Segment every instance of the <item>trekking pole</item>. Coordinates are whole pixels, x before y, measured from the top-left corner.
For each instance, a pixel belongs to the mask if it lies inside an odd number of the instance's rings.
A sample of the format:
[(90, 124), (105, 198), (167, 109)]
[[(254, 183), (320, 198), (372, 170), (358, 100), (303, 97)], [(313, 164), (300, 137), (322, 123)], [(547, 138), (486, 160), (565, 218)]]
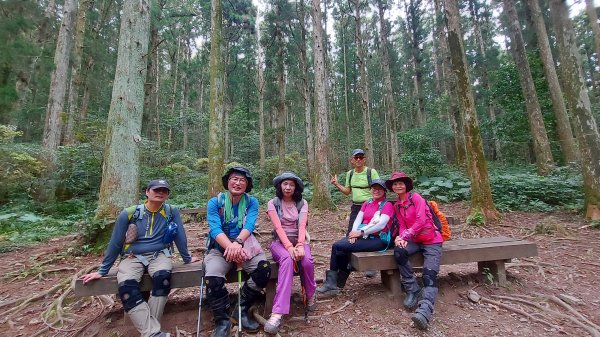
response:
[(240, 337), (242, 336), (242, 332), (241, 313), (241, 301), (242, 281), (242, 264), (238, 262), (237, 267), (238, 288), (238, 327), (237, 336)]
[(303, 273), (303, 268), (302, 264), (297, 261), (294, 260), (294, 272), (299, 274), (301, 286), (302, 299), (304, 306), (305, 311), (304, 316), (305, 321), (307, 321), (309, 312), (308, 309), (308, 300), (306, 292), (305, 281)]
[(202, 263), (202, 275), (200, 285), (199, 305), (197, 323), (197, 332), (196, 337), (200, 337), (201, 317), (201, 312), (203, 293), (203, 289), (205, 277), (205, 275), (204, 260)]

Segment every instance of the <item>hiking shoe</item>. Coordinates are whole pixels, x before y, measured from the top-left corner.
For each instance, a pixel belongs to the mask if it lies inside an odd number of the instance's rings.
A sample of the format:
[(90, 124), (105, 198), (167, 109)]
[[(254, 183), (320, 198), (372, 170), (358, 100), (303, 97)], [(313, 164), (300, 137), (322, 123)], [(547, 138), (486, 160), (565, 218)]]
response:
[(367, 278), (374, 278), (376, 275), (376, 271), (371, 270), (366, 272), (365, 271), (364, 276)]
[(349, 271), (341, 270), (340, 269), (337, 273), (337, 286), (339, 289), (343, 289), (345, 286), (346, 282), (349, 277), (350, 273)]
[(419, 291), (407, 293), (403, 302), (403, 306), (404, 306), (406, 310), (410, 311), (414, 310), (418, 303), (419, 298), (421, 294), (421, 290), (417, 290)]
[(215, 323), (215, 327), (213, 333), (210, 337), (228, 337), (230, 333), (231, 326), (231, 322), (228, 320), (220, 320), (216, 322)]
[(269, 319), (265, 322), (264, 329), (265, 332), (271, 334), (276, 334), (279, 330), (281, 324), (282, 316), (281, 314), (272, 313)]
[(416, 328), (420, 329), (421, 330), (426, 330), (428, 327), (428, 321), (426, 317), (422, 314), (417, 312), (418, 313), (413, 314), (411, 318)]
[(337, 271), (327, 270), (326, 273), (326, 278), (322, 286), (316, 289), (317, 292), (325, 296), (333, 295), (337, 295), (340, 291), (337, 284), (338, 284), (338, 273)]

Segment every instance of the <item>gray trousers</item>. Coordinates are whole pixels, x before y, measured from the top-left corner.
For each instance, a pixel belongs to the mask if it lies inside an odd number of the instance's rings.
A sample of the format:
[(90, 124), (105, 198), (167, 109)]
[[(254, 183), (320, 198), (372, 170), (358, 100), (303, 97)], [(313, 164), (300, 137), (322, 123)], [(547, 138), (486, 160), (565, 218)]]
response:
[[(426, 245), (415, 243), (409, 241), (407, 246), (404, 248), (396, 247), (395, 250), (405, 250), (408, 256), (410, 256), (418, 252), (422, 252), (424, 257), (424, 262), (423, 267), (439, 273), (440, 265), (440, 261), (442, 254), (442, 243)], [(407, 258), (406, 263), (399, 265), (399, 270), (402, 277), (402, 284), (406, 292), (414, 292), (419, 291), (419, 287), (416, 281), (412, 267)], [(433, 307), (438, 291), (438, 287), (427, 286), (423, 290), (422, 296), (423, 300), (428, 300)]]
[[(214, 248), (208, 251), (204, 258), (205, 268), (205, 276), (209, 277), (210, 276), (225, 278), (227, 274), (232, 268), (236, 269), (236, 264), (232, 262), (227, 262), (221, 252), (218, 249)], [(261, 253), (242, 263), (243, 270), (248, 274), (252, 273), (257, 267), (259, 262), (267, 260), (266, 256), (263, 251)], [(248, 278), (246, 282), (249, 287), (257, 291), (262, 291), (262, 288), (258, 287), (252, 278)]]

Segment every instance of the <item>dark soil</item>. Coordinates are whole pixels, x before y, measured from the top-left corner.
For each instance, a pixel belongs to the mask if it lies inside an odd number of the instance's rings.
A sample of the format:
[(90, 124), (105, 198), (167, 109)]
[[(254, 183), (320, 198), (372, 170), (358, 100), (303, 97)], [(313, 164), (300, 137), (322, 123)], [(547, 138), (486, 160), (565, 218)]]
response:
[[(505, 214), (500, 222), (481, 228), (469, 227), (463, 224), (453, 227), (453, 239), (483, 237), (500, 235), (526, 239), (538, 243), (539, 256), (528, 259), (513, 260), (507, 267), (509, 286), (499, 287), (478, 276), (476, 263), (442, 266), (439, 279), (440, 292), (436, 303), (434, 319), (426, 333), (411, 327), (410, 313), (402, 309), (402, 297), (394, 298), (387, 295), (378, 276), (369, 280), (361, 272), (352, 274), (342, 294), (334, 298), (318, 300), (317, 318), (308, 322), (286, 319), (280, 335), (285, 336), (557, 336), (600, 336), (600, 299), (597, 295), (599, 262), (596, 255), (600, 250), (599, 231), (587, 226), (580, 215), (567, 213), (530, 213), (514, 212)], [(74, 298), (71, 292), (63, 301), (65, 324), (58, 328), (48, 328), (42, 314), (61, 293), (57, 292), (29, 303), (17, 313), (6, 312), (16, 307), (11, 301), (41, 293), (70, 278), (79, 270), (100, 264), (101, 256), (75, 256), (77, 241), (75, 235), (52, 240), (26, 249), (0, 254), (0, 273), (3, 277), (0, 286), (0, 336), (31, 336), (37, 334), (44, 336), (138, 336), (125, 318), (121, 304), (114, 295), (104, 302), (99, 298)], [(331, 243), (343, 235), (346, 227), (347, 206), (336, 212), (311, 212), (309, 230), (313, 239), (312, 248), (316, 262), (317, 278), (322, 279), (327, 268)], [(198, 311), (199, 288), (172, 290), (162, 321), (163, 330), (182, 336), (195, 336)], [(199, 257), (207, 227), (206, 223), (189, 223), (186, 227), (191, 251)], [(464, 221), (469, 206), (465, 203), (443, 204), (442, 211)], [(202, 336), (210, 336), (213, 328), (210, 311), (202, 309)], [(572, 311), (551, 301), (552, 296), (562, 297), (571, 303)], [(297, 299), (289, 317), (302, 317), (303, 311)], [(466, 297), (469, 290), (477, 292), (483, 299), (475, 304)], [(269, 233), (269, 224), (262, 214), (259, 231)], [(264, 248), (271, 235), (264, 234), (260, 238)], [(332, 315), (325, 315), (342, 307), (348, 301), (352, 302), (342, 310)], [(300, 292), (299, 280), (295, 280), (295, 291)], [(233, 285), (229, 285), (232, 295), (236, 292)], [(487, 298), (502, 304), (488, 303)], [(265, 336), (261, 331), (254, 336)]]

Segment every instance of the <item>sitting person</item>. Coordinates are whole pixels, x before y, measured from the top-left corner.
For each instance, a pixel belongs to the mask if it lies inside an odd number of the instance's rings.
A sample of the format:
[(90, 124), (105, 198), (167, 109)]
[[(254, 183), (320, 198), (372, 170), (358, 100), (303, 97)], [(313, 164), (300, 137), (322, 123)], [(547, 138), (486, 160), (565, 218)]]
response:
[[(81, 278), (84, 284), (106, 275), (118, 257), (121, 256), (117, 274), (118, 290), (125, 311), (142, 337), (148, 337), (169, 336), (169, 333), (161, 332), (160, 320), (170, 291), (170, 280), (172, 267), (171, 254), (171, 244), (173, 239), (184, 262), (185, 263), (196, 262), (198, 258), (190, 256), (187, 247), (187, 240), (180, 215), (179, 210), (165, 203), (170, 194), (170, 185), (164, 180), (152, 180), (147, 186), (145, 192), (147, 199), (144, 204), (129, 207), (121, 212), (116, 220), (110, 241), (106, 250), (102, 264), (97, 272), (85, 274)], [(152, 277), (153, 287), (150, 298), (145, 301), (138, 285), (145, 270)], [(174, 223), (177, 227), (176, 231), (172, 230)]]
[[(398, 199), (394, 206), (394, 210), (399, 224), (399, 234), (395, 241), (394, 255), (401, 274), (403, 287), (407, 293), (403, 304), (406, 309), (412, 310), (418, 305), (416, 311), (411, 318), (417, 328), (425, 330), (432, 318), (435, 300), (438, 292), (437, 275), (439, 271), (443, 239), (441, 234), (437, 229), (432, 219), (432, 215), (426, 201), (419, 194), (409, 192), (414, 188), (412, 179), (402, 172), (394, 172), (386, 182), (387, 188), (398, 194)], [(421, 290), (418, 285), (408, 258), (418, 252), (423, 252), (424, 260), (422, 275), (424, 288)], [(418, 301), (419, 296), (422, 296), (422, 300)]]
[(273, 259), (279, 265), (277, 286), (271, 315), (264, 327), (265, 333), (276, 334), (279, 329), (283, 315), (289, 314), (290, 308), (290, 299), (292, 290), (294, 270), (300, 272), (301, 282), (304, 289), (305, 303), (308, 311), (314, 311), (316, 306), (314, 296), (316, 285), (314, 274), (314, 263), (309, 244), (305, 242), (308, 211), (308, 203), (302, 197), (304, 185), (301, 179), (291, 172), (286, 172), (274, 178), (273, 183), (276, 190), (276, 197), (267, 203), (267, 212), (274, 229), (274, 236), (270, 247)]
[(232, 319), (241, 325), (244, 330), (252, 332), (258, 331), (260, 327), (259, 323), (249, 314), (249, 308), (262, 296), (262, 289), (266, 286), (270, 276), (271, 268), (269, 263), (257, 240), (253, 234), (256, 224), (259, 206), (256, 198), (248, 194), (254, 185), (250, 171), (244, 167), (238, 166), (229, 169), (222, 178), (223, 187), (228, 190), (209, 200), (207, 206), (207, 217), (209, 228), (209, 244), (204, 259), (207, 294), (206, 299), (212, 311), (215, 324), (214, 337), (224, 337), (229, 336), (231, 326), (229, 309), (230, 305), (225, 277), (231, 268), (241, 267), (250, 277), (246, 281), (241, 289), (239, 308), (241, 309), (241, 323), (237, 322), (238, 314), (231, 315)]
[(318, 288), (317, 292), (324, 295), (333, 295), (338, 294), (340, 289), (343, 289), (351, 271), (348, 265), (350, 260), (350, 254), (353, 252), (360, 252), (379, 251), (387, 249), (390, 243), (389, 233), (393, 211), (393, 207), (391, 203), (386, 200), (386, 191), (385, 182), (380, 179), (374, 179), (370, 185), (370, 191), (372, 198), (364, 202), (353, 224), (353, 228), (349, 233), (347, 237), (339, 240), (333, 244), (330, 259), (330, 268), (326, 272), (326, 278), (322, 287)]

